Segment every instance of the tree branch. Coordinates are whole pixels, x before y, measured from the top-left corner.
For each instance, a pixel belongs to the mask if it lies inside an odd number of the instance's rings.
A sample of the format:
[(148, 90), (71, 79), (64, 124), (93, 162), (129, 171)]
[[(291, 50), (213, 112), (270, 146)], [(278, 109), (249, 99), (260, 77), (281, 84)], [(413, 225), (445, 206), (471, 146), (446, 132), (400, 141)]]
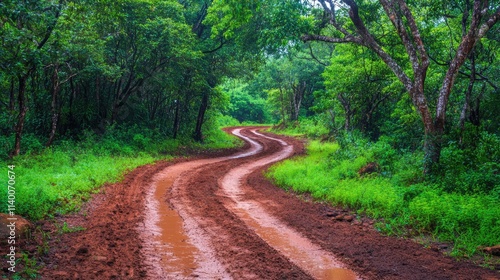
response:
[(472, 17), (469, 30), (465, 36), (463, 36), (462, 40), (453, 59), (450, 64), (441, 88), (436, 109), (436, 123), (439, 128), (444, 130), (444, 126), (447, 103), (459, 69), (463, 64), (474, 47), (475, 45), (498, 20), (500, 20), (500, 7), (480, 26), (482, 15), (485, 13), (482, 1), (476, 0), (474, 2)]
[(220, 42), (219, 46), (218, 46), (215, 48), (211, 50), (206, 51), (202, 51), (203, 54), (207, 54), (215, 52), (222, 48), (227, 41), (225, 41), (223, 40), (223, 36), (220, 36)]
[(351, 36), (349, 36), (342, 38), (331, 37), (322, 35), (306, 34), (301, 37), (302, 41), (306, 42), (309, 41), (320, 41), (332, 43), (356, 43), (360, 44), (361, 43), (359, 39)]
[[(475, 78), (477, 82), (478, 81), (484, 81), (490, 85), (493, 89), (497, 90), (500, 88), (495, 84), (487, 77), (481, 74), (476, 72), (475, 75), (476, 77), (480, 77), (479, 78)], [(470, 74), (463, 71), (459, 71), (459, 75), (460, 74), (465, 77), (470, 77)]]
[(57, 8), (56, 7), (55, 17), (53, 23), (49, 26), (45, 35), (41, 42), (38, 44), (37, 49), (42, 49), (43, 47), (50, 37), (53, 31), (53, 30), (57, 24), (60, 14), (62, 7), (63, 0), (60, 0), (60, 1)]
[(484, 36), (488, 30), (500, 20), (500, 7), (498, 7), (494, 14), (492, 14), (488, 20), (480, 27), (478, 34), (478, 38), (480, 38), (484, 37)]

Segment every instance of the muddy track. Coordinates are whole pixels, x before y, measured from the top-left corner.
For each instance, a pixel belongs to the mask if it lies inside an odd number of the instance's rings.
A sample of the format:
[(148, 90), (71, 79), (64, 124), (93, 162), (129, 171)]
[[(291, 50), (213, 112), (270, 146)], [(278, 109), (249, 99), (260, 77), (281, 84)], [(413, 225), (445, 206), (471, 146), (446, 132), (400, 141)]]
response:
[[(237, 128), (230, 131), (248, 142), (241, 150), (215, 155), (157, 163), (141, 167), (128, 174), (123, 182), (106, 186), (101, 194), (96, 195), (80, 214), (58, 218), (60, 223), (66, 222), (71, 226), (84, 226), (87, 230), (59, 235), (54, 233), (48, 244), (52, 250), (42, 258), (44, 266), (41, 271), (43, 279), (434, 279), (500, 279), (500, 273), (475, 266), (467, 262), (459, 262), (409, 240), (380, 236), (368, 222), (331, 219), (343, 211), (276, 188), (261, 174), (273, 162), (304, 152), (302, 144), (299, 140), (256, 132), (257, 128)], [(46, 231), (56, 231), (49, 223), (42, 225)]]

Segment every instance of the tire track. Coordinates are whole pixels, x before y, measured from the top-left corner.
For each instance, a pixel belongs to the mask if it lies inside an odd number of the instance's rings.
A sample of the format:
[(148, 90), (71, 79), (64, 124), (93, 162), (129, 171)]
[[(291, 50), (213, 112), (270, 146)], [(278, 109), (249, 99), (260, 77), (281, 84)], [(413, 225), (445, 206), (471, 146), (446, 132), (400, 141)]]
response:
[[(220, 179), (219, 183), (227, 196), (232, 199), (232, 203), (227, 203), (226, 207), (236, 214), (241, 219), (264, 240), (270, 245), (297, 265), (317, 279), (337, 279), (348, 280), (360, 279), (334, 256), (330, 253), (323, 250), (296, 231), (287, 226), (264, 210), (257, 201), (253, 200), (245, 199), (245, 192), (242, 186), (245, 178), (255, 170), (260, 167), (285, 159), (293, 154), (293, 147), (284, 141), (280, 139), (269, 137), (252, 130), (254, 135), (278, 142), (283, 148), (275, 153), (255, 161), (240, 165), (228, 171), (224, 177)], [(246, 141), (251, 141), (251, 138), (234, 133)]]

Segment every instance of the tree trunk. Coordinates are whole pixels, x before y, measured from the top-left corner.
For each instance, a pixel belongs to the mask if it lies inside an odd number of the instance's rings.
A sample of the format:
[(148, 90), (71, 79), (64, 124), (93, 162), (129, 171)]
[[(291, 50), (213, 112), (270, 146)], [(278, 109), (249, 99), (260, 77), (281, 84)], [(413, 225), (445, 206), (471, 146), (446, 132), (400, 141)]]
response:
[(194, 134), (194, 139), (199, 142), (202, 142), (203, 138), (202, 131), (202, 126), (204, 122), (204, 119), (205, 113), (208, 107), (208, 93), (204, 93), (202, 99), (202, 101), (200, 105), (196, 126)]
[(52, 116), (51, 118), (52, 122), (51, 126), (51, 130), (48, 141), (46, 142), (45, 146), (48, 147), (53, 143), (57, 129), (57, 125), (59, 116), (58, 111), (57, 105), (58, 101), (58, 95), (60, 87), (60, 85), (58, 75), (58, 66), (55, 66), (55, 67), (52, 79), (53, 86), (52, 91), (52, 97), (51, 108)]
[[(70, 80), (70, 90), (71, 90), (69, 102), (69, 126), (70, 128), (74, 128), (75, 123), (75, 119), (73, 110), (73, 106), (76, 93), (76, 90), (73, 79), (72, 77)], [(65, 130), (67, 129), (66, 127)]]
[(175, 113), (173, 127), (173, 139), (176, 139), (177, 137), (178, 132), (180, 123), (179, 113), (180, 107), (180, 102), (179, 100), (175, 100)]
[[(450, 94), (460, 68), (473, 50), (475, 45), (498, 20), (500, 20), (500, 8), (497, 9), (494, 14), (481, 25), (481, 20), (485, 13), (482, 1), (475, 0), (473, 5), (472, 16), (470, 21), (469, 30), (463, 37), (454, 57), (450, 63), (441, 87), (436, 108), (436, 119), (435, 124), (437, 134), (444, 134), (446, 115), (446, 110)], [(468, 18), (468, 12), (465, 12), (463, 21)]]
[(344, 93), (341, 93), (337, 96), (341, 104), (344, 109), (345, 113), (345, 121), (344, 128), (347, 132), (348, 131), (351, 129), (351, 119), (353, 115), (353, 111), (351, 109), (351, 105), (349, 101), (343, 94)]
[(460, 132), (460, 142), (461, 144), (463, 139), (462, 139), (465, 128), (465, 123), (470, 110), (470, 106), (471, 98), (475, 81), (476, 72), (475, 61), (475, 56), (473, 51), (470, 56), (471, 67), (471, 71), (469, 79), (469, 83), (467, 88), (465, 92), (465, 99), (460, 116), (459, 124)]
[(283, 90), (281, 86), (279, 89), (280, 95), (281, 113), (282, 118), (282, 122), (283, 126), (286, 126), (286, 115), (285, 104), (285, 100)]
[(478, 128), (481, 125), (480, 112), (480, 102), (486, 88), (486, 84), (483, 84), (480, 93), (475, 99), (474, 103), (470, 105), (469, 122)]
[[(439, 162), (442, 137), (445, 131), (446, 109), (451, 91), (458, 71), (475, 45), (500, 19), (500, 8), (498, 8), (481, 24), (483, 17), (487, 14), (489, 6), (484, 1), (474, 0), (472, 15), (469, 21), (469, 12), (466, 7), (462, 20), (464, 35), (455, 55), (450, 63), (441, 88), (437, 102), (435, 120), (430, 112), (424, 92), (424, 87), (429, 60), (426, 49), (415, 20), (410, 9), (404, 0), (391, 1), (383, 0), (379, 1), (400, 38), (409, 58), (413, 74), (413, 79), (409, 77), (395, 59), (385, 51), (365, 25), (359, 14), (359, 8), (355, 0), (341, 0), (349, 9), (348, 14), (357, 32), (351, 32), (340, 22), (336, 22), (336, 9), (332, 1), (324, 0), (318, 0), (319, 3), (330, 18), (330, 24), (343, 35), (336, 37), (309, 34), (301, 37), (305, 41), (321, 41), (333, 43), (352, 43), (369, 48), (375, 52), (393, 72), (402, 83), (410, 94), (413, 103), (419, 112), (424, 125), (425, 137), (425, 143), (424, 147), (426, 158), (424, 169), (427, 175), (432, 171), (432, 166)], [(469, 22), (469, 31), (465, 32), (466, 22)]]
[(15, 109), (15, 92), (14, 94), (15, 88), (15, 79), (16, 78), (12, 77), (11, 82), (10, 92), (9, 105), (9, 109), (12, 113)]
[(332, 127), (335, 127), (335, 111), (334, 113), (333, 109), (328, 109), (327, 112), (328, 112), (330, 116), (330, 120), (332, 124)]
[(293, 85), (292, 83), (292, 88), (293, 92), (292, 97), (291, 119), (291, 121), (298, 121), (301, 105), (303, 98), (307, 89), (307, 84), (304, 80), (301, 84), (299, 81), (298, 85)]
[(23, 131), (26, 115), (28, 109), (25, 103), (25, 93), (27, 80), (31, 72), (32, 71), (28, 71), (28, 73), (22, 76), (17, 77), (19, 81), (18, 96), (18, 105), (19, 113), (17, 119), (17, 123), (15, 126), (15, 140), (14, 147), (10, 154), (10, 158), (16, 156), (20, 154), (21, 142)]

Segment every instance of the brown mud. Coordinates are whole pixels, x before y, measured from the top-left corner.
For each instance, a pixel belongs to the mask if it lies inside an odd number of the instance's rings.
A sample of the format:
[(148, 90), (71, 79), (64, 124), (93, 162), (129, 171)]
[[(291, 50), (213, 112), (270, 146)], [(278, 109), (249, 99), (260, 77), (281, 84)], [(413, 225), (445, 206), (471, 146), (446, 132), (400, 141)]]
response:
[(57, 218), (59, 225), (65, 222), (70, 226), (82, 226), (87, 230), (59, 235), (52, 222), (43, 223), (41, 228), (52, 234), (48, 244), (50, 250), (39, 257), (43, 266), (40, 272), (43, 279), (357, 279), (500, 279), (499, 272), (479, 267), (465, 261), (457, 261), (431, 249), (427, 249), (411, 240), (382, 236), (368, 222), (362, 223), (355, 219), (333, 219), (332, 217), (345, 212), (277, 188), (263, 176), (263, 172), (273, 162), (282, 158), (303, 153), (303, 145), (299, 140), (269, 134), (264, 135), (254, 134), (251, 128), (243, 128), (240, 134), (252, 140), (238, 151), (228, 151), (221, 154), (157, 163), (140, 167), (126, 175), (122, 182), (108, 185), (88, 203), (80, 213)]

